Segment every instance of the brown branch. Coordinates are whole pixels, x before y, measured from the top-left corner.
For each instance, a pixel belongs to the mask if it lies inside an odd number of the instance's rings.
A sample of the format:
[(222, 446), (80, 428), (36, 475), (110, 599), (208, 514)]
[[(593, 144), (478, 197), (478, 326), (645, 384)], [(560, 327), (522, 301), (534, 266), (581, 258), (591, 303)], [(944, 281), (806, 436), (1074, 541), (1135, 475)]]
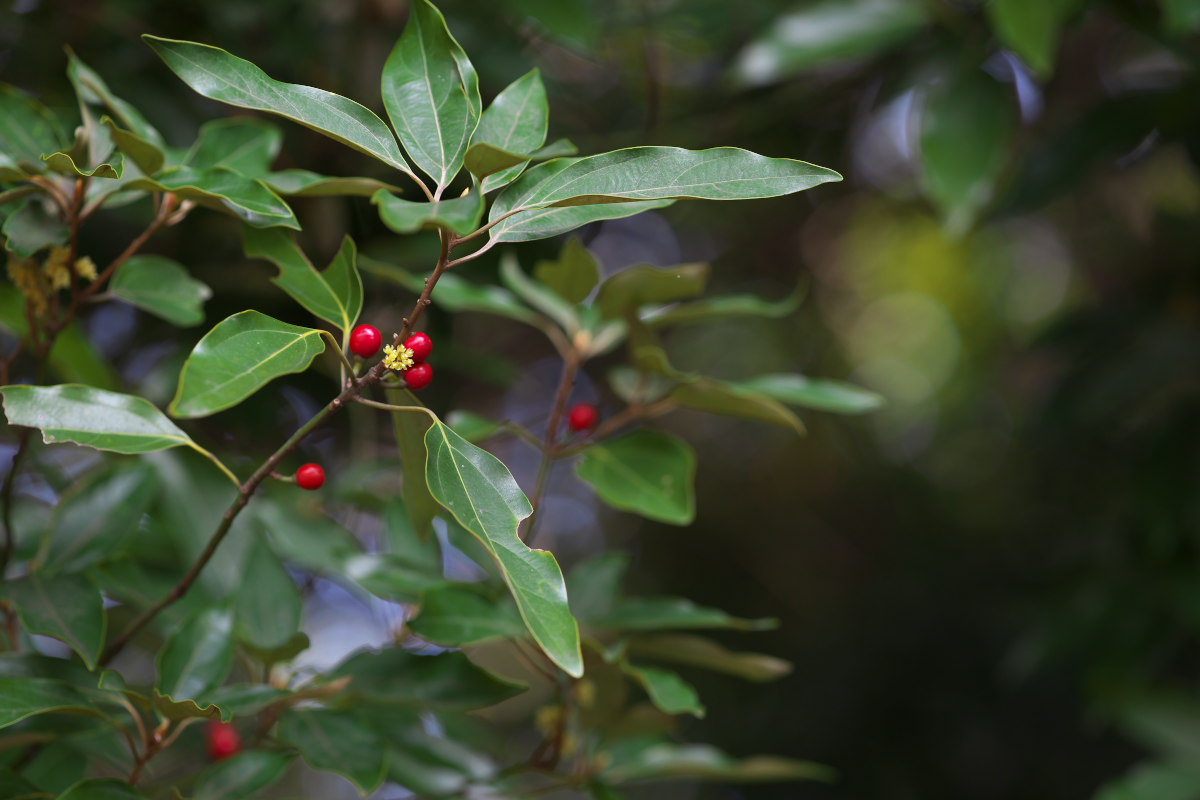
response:
[(558, 457), (558, 433), (581, 363), (579, 354), (573, 350), (565, 354), (563, 368), (553, 401), (543, 444), (540, 463), (533, 493), (530, 499), (533, 511), (525, 523), (525, 531), (524, 540), (527, 544), (532, 541), (536, 533), (543, 498), (553, 463)]

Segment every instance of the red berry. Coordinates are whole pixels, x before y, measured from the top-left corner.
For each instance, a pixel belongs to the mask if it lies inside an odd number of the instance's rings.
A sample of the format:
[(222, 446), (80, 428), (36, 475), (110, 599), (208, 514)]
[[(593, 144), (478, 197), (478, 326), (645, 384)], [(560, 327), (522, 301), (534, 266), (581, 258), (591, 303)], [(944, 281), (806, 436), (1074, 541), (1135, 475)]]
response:
[(599, 419), (599, 410), (596, 405), (588, 403), (579, 403), (572, 406), (568, 413), (568, 424), (571, 429), (575, 431), (589, 430), (595, 426)]
[(209, 756), (214, 761), (225, 759), (239, 753), (242, 745), (240, 735), (232, 724), (215, 721), (210, 722), (206, 732)]
[(428, 363), (419, 363), (401, 373), (401, 374), (410, 390), (418, 390), (427, 386), (433, 381), (433, 369)]
[(413, 359), (418, 365), (428, 359), (433, 349), (433, 343), (430, 337), (424, 332), (414, 332), (404, 343), (405, 347), (410, 348), (413, 352)]
[(373, 326), (364, 324), (354, 328), (349, 339), (350, 350), (355, 354), (364, 358), (370, 358), (377, 354), (382, 344), (382, 336), (379, 330)]
[(302, 488), (308, 490), (315, 490), (320, 488), (325, 482), (325, 473), (323, 469), (319, 464), (313, 463), (308, 463), (300, 467), (296, 473), (296, 483)]

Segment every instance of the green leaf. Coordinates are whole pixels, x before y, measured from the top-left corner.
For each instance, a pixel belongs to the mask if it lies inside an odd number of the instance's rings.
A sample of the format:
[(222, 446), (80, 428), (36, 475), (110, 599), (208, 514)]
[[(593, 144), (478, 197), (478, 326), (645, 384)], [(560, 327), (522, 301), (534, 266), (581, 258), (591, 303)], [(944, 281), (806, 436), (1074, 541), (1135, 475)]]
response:
[(206, 719), (213, 720), (224, 719), (226, 715), (222, 708), (215, 704), (210, 703), (203, 706), (191, 699), (177, 701), (170, 697), (161, 693), (158, 689), (154, 689), (152, 695), (149, 699), (149, 708), (161, 714), (166, 718), (173, 721), (179, 721), (185, 719)]
[(771, 397), (784, 403), (833, 413), (858, 414), (875, 410), (883, 406), (885, 401), (881, 395), (840, 381), (825, 379), (813, 379), (795, 374), (768, 374), (738, 382), (737, 387)]
[(721, 610), (700, 606), (682, 598), (632, 598), (620, 602), (612, 611), (586, 620), (589, 625), (617, 630), (647, 631), (654, 630), (710, 629), (765, 630), (777, 627), (778, 621), (772, 618), (752, 619), (736, 618)]
[(665, 713), (673, 715), (688, 713), (698, 718), (705, 717), (705, 710), (694, 688), (674, 672), (652, 667), (637, 667), (627, 664), (622, 664), (622, 670), (640, 684), (645, 690), (653, 705)]
[(445, 586), (448, 582), (441, 574), (440, 565), (434, 570), (414, 564), (402, 554), (361, 554), (352, 556), (344, 561), (339, 568), (340, 574), (376, 597), (403, 602), (418, 603), (426, 592)]
[(279, 700), (291, 696), (292, 692), (264, 684), (245, 683), (243, 684), (227, 684), (211, 692), (208, 697), (223, 713), (222, 719), (227, 722), (237, 716), (257, 713)]
[(87, 779), (76, 784), (59, 796), (58, 800), (145, 800), (146, 796), (124, 781), (114, 778), (103, 778), (101, 779)]
[(429, 706), (453, 709), (470, 710), (492, 706), (525, 691), (524, 685), (507, 681), (476, 666), (461, 652), (449, 651), (433, 655), (418, 655), (396, 646), (379, 652), (364, 652), (356, 654), (328, 675), (333, 680), (345, 677), (352, 678), (345, 694), (359, 699), (361, 705), (386, 707), (399, 706), (419, 708)]
[(637, 431), (619, 438), (591, 445), (585, 450), (576, 470), (580, 478), (592, 486), (602, 500), (614, 508), (634, 512), (650, 519), (677, 525), (688, 525), (694, 517), (695, 501), (693, 484), (696, 464), (694, 453), (686, 442), (672, 435), (655, 431)]
[(483, 196), (477, 189), (454, 199), (429, 202), (418, 202), (405, 200), (381, 189), (372, 198), (372, 203), (379, 207), (380, 218), (389, 229), (399, 234), (411, 234), (421, 230), (445, 230), (460, 235), (472, 233), (479, 226), (484, 206)]
[(100, 124), (107, 127), (112, 140), (121, 151), (129, 157), (144, 174), (151, 175), (159, 171), (165, 163), (165, 154), (160, 145), (146, 140), (132, 132), (119, 127), (112, 118), (106, 116), (101, 118)]
[(274, 191), (281, 195), (306, 197), (329, 196), (370, 196), (381, 190), (399, 192), (400, 188), (375, 179), (359, 177), (337, 177), (327, 176), (301, 169), (289, 169), (262, 175), (260, 179)]
[(566, 577), (572, 609), (577, 618), (584, 620), (610, 613), (620, 593), (620, 584), (629, 564), (629, 557), (622, 553), (607, 553), (592, 557), (577, 564)]
[(940, 210), (949, 231), (959, 235), (967, 230), (991, 200), (999, 173), (1009, 159), (1009, 149), (1016, 122), (1014, 100), (1006, 88), (980, 71), (968, 71), (953, 75), (927, 97), (922, 118), (920, 144), (926, 194)]
[(202, 338), (184, 364), (177, 392), (168, 409), (173, 416), (185, 418), (207, 416), (240, 403), (276, 377), (305, 371), (326, 346), (318, 330), (287, 324), (253, 310), (248, 310), (225, 319)]
[(245, 228), (243, 232), (243, 246), (247, 257), (268, 259), (281, 270), (273, 281), (312, 314), (344, 331), (350, 331), (362, 310), (363, 300), (363, 288), (357, 265), (357, 250), (352, 239), (345, 237), (338, 253), (324, 272), (319, 272), (289, 234), (280, 230)]
[(571, 676), (579, 677), (583, 670), (577, 623), (569, 610), (563, 577), (554, 556), (547, 551), (530, 549), (517, 535), (519, 523), (533, 512), (532, 506), (503, 463), (489, 453), (469, 443), (440, 421), (435, 421), (425, 436), (428, 453), (426, 476), (432, 495), (488, 549), (500, 567), (527, 627), (547, 656)]
[(731, 651), (711, 639), (687, 634), (658, 634), (635, 637), (629, 642), (628, 651), (631, 656), (701, 668), (728, 674), (752, 681), (771, 681), (782, 677), (792, 672), (792, 665), (787, 661), (765, 654)]
[[(489, 239), (498, 243), (531, 241), (547, 238), (571, 231), (593, 222), (628, 217), (650, 210), (666, 207), (672, 204), (675, 200), (651, 201), (601, 204), (597, 205), (548, 208), (520, 212), (498, 222), (489, 231)], [(561, 163), (553, 160), (550, 164)], [(495, 214), (492, 219), (499, 219)]]
[(176, 700), (199, 698), (219, 686), (229, 673), (233, 659), (233, 616), (228, 610), (217, 607), (209, 607), (183, 625), (167, 640), (157, 657), (158, 687), (162, 693)]
[(91, 479), (80, 480), (60, 497), (33, 568), (48, 574), (78, 572), (96, 563), (121, 556), (137, 531), (141, 518), (158, 495), (159, 485), (155, 472), (149, 465), (139, 462), (128, 467), (99, 473)]
[(1142, 762), (1118, 778), (1109, 780), (1094, 796), (1095, 800), (1195, 800), (1200, 792), (1200, 768), (1192, 761), (1176, 757), (1168, 760)]
[(0, 769), (0, 796), (14, 800), (53, 800), (57, 795), (57, 791), (51, 792), (42, 791), (23, 777), (8, 769)]
[(0, 233), (6, 240), (4, 244), (8, 250), (22, 257), (28, 257), (47, 247), (65, 245), (68, 237), (67, 227), (61, 220), (48, 214), (40, 200), (36, 198), (30, 198), (17, 207), (4, 221)]
[[(442, 275), (436, 288), (436, 303), (451, 313), (470, 311), (492, 314), (536, 326), (541, 319), (517, 300), (512, 294), (500, 287), (490, 285), (476, 284), (450, 271)], [(423, 287), (423, 278), (395, 265), (360, 256), (360, 265), (365, 271), (394, 282), (415, 293), (419, 293)]]
[(42, 155), (62, 150), (64, 143), (56, 121), (48, 109), (21, 90), (6, 84), (0, 84), (0, 148), (12, 161), (13, 165), (33, 173), (43, 172)]
[[(695, 151), (670, 147), (635, 147), (576, 159), (557, 159), (530, 169), (499, 195), (490, 212), (489, 220), (494, 221), (511, 212), (553, 207), (691, 198), (717, 200), (736, 200), (772, 197), (789, 194), (841, 179), (839, 173), (809, 163), (790, 159), (768, 158), (742, 149), (726, 147)], [(520, 217), (531, 212), (523, 211), (510, 219), (508, 229), (521, 224)]]
[(583, 325), (579, 312), (573, 304), (568, 302), (548, 287), (529, 278), (520, 267), (515, 255), (508, 251), (501, 259), (500, 277), (505, 286), (531, 306), (555, 321), (572, 337), (582, 329)]
[(292, 754), (259, 750), (243, 753), (214, 764), (201, 773), (196, 783), (192, 800), (244, 800), (252, 797), (280, 779), (292, 760)]
[(110, 163), (102, 163), (90, 169), (84, 169), (78, 166), (69, 152), (59, 151), (45, 155), (42, 159), (50, 170), (70, 176), (118, 179), (123, 175), (124, 161), (123, 157), (119, 152), (114, 160), (116, 165)]
[(46, 578), (35, 573), (8, 583), (3, 588), (7, 597), (15, 606), (26, 629), (32, 633), (50, 636), (67, 644), (79, 655), (89, 669), (94, 669), (104, 643), (107, 622), (103, 598), (99, 590), (77, 575)]
[(600, 280), (600, 274), (598, 262), (577, 237), (571, 237), (563, 247), (557, 259), (553, 261), (545, 260), (537, 262), (534, 267), (534, 276), (537, 281), (550, 288), (569, 303), (578, 303), (585, 300)]
[(398, 148), (395, 138), (384, 122), (360, 104), (335, 94), (311, 87), (275, 81), (250, 62), (232, 55), (219, 48), (196, 43), (143, 35), (144, 39), (179, 77), (201, 95), (236, 106), (272, 113), (306, 126), (407, 173), (411, 173)]
[(1061, 26), (1079, 5), (1078, 0), (991, 0), (985, 7), (997, 37), (1006, 46), (1018, 54), (1040, 77), (1045, 78), (1053, 73)]
[(1162, 12), (1162, 27), (1169, 35), (1180, 36), (1194, 32), (1200, 26), (1200, 6), (1193, 0), (1162, 0), (1161, 4)]
[(104, 106), (120, 125), (141, 140), (159, 147), (164, 146), (161, 134), (152, 126), (134, 106), (112, 93), (103, 79), (73, 52), (69, 50), (68, 75), (82, 103)]
[(462, 167), (464, 155), (481, 116), (481, 103), (476, 72), (465, 53), (451, 35), (441, 13), (427, 0), (414, 0), (406, 27), (384, 66), (382, 77), (383, 101), (394, 128), (411, 160), (435, 181), (439, 191), (450, 183)]
[[(392, 415), (393, 434), (400, 452), (402, 473), (402, 498), (414, 528), (421, 537), (428, 537), (439, 507), (425, 478), (427, 467), (427, 438), (431, 425), (426, 415), (415, 413), (396, 413)], [(395, 405), (421, 405), (410, 391), (396, 389), (386, 389), (388, 402)]]
[(465, 159), (465, 166), (474, 174), (486, 175), (481, 184), (485, 193), (501, 188), (517, 178), (531, 161), (543, 161), (577, 154), (578, 148), (567, 139), (560, 139), (531, 153), (516, 153), (482, 142), (471, 145)]
[(463, 410), (453, 410), (446, 417), (446, 423), (457, 433), (469, 442), (476, 443), (487, 439), (500, 433), (505, 427), (481, 415)]
[(200, 205), (235, 216), (247, 224), (256, 227), (272, 227), (276, 226), (299, 229), (299, 225), (291, 208), (262, 182), (245, 176), (226, 167), (216, 167), (204, 169), (182, 166), (166, 170), (152, 178), (146, 177), (138, 178), (125, 184), (125, 189), (171, 192), (183, 200), (193, 200)]
[(530, 154), (545, 143), (548, 124), (548, 106), (545, 89), (539, 71), (535, 69), (514, 81), (498, 94), (482, 115), (466, 158), (466, 167), (478, 177), (483, 178), (482, 190), (486, 193), (506, 185), (518, 176), (528, 162), (528, 156), (503, 166), (497, 166), (500, 162), (490, 159), (490, 163), (485, 163), (483, 157), (488, 148), (511, 154)]
[(92, 706), (87, 697), (73, 686), (63, 681), (48, 678), (24, 676), (0, 678), (0, 727), (6, 727), (34, 715), (56, 712), (101, 716)]
[(249, 178), (262, 178), (267, 174), (282, 145), (282, 134), (277, 127), (262, 120), (250, 117), (236, 117), (210, 121), (201, 126), (196, 140), (182, 162), (198, 171), (224, 166)]
[(709, 271), (708, 264), (697, 263), (663, 267), (641, 265), (628, 268), (616, 273), (601, 285), (595, 304), (606, 318), (617, 319), (629, 316), (641, 306), (656, 303), (662, 303), (694, 296), (703, 292), (707, 282)]
[(645, 310), (640, 316), (640, 322), (655, 328), (741, 317), (784, 318), (795, 311), (803, 294), (798, 290), (780, 301), (768, 301), (754, 295), (735, 295), (707, 298), (688, 303), (678, 303)]
[(515, 609), (505, 603), (489, 599), (470, 589), (452, 586), (426, 592), (416, 617), (409, 622), (409, 629), (428, 641), (445, 646), (466, 646), (498, 638), (522, 638), (525, 633), (525, 628)]
[(672, 400), (681, 406), (711, 413), (761, 421), (787, 428), (799, 435), (805, 434), (805, 427), (799, 418), (777, 400), (746, 388), (743, 384), (727, 382), (700, 376), (692, 376), (685, 382), (671, 390), (668, 395)]
[(299, 632), (302, 608), (302, 597), (291, 576), (267, 545), (263, 536), (256, 536), (252, 539), (245, 567), (246, 575), (254, 577), (241, 582), (234, 598), (237, 631), (240, 639), (260, 649), (268, 650), (282, 646)]
[(0, 387), (8, 420), (12, 424), (39, 428), (46, 443), (73, 442), (98, 449), (127, 454), (138, 454), (180, 446), (198, 447), (189, 437), (148, 401), (141, 398), (74, 384), (48, 387), (22, 386)]
[(159, 255), (137, 255), (126, 261), (115, 274), (109, 287), (110, 294), (180, 327), (191, 327), (204, 322), (203, 304), (213, 295), (211, 289), (203, 283), (191, 277), (186, 268), (174, 260)]
[(280, 740), (297, 748), (313, 769), (335, 772), (349, 778), (365, 793), (371, 793), (382, 784), (385, 774), (386, 742), (353, 713), (318, 709), (290, 709), (280, 718), (278, 734)]
[(753, 86), (765, 84), (832, 63), (873, 57), (911, 38), (928, 24), (930, 13), (922, 4), (901, 0), (826, 0), (807, 4), (789, 13), (772, 17), (774, 23), (740, 52), (732, 71), (737, 84)]
[(610, 753), (609, 765), (598, 775), (602, 780), (619, 784), (633, 781), (678, 778), (732, 782), (761, 782), (803, 780), (831, 780), (835, 774), (830, 768), (817, 764), (770, 756), (760, 756), (737, 760), (708, 745), (679, 745), (667, 743), (647, 744), (641, 741), (635, 741), (618, 753)]

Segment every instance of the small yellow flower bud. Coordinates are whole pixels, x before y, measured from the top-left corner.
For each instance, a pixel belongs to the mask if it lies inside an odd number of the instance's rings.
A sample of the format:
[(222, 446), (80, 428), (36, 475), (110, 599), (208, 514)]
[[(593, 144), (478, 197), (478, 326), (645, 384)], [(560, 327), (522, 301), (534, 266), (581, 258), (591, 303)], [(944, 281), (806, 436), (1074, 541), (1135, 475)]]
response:
[(406, 370), (414, 365), (413, 350), (403, 346), (384, 345), (384, 355), (383, 364), (387, 369), (398, 372)]

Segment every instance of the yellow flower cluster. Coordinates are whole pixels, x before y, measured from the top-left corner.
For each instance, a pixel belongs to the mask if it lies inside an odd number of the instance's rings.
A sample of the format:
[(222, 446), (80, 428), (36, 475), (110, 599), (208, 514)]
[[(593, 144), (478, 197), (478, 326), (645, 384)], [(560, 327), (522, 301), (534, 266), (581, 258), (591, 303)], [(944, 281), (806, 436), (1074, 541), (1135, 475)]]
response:
[[(65, 247), (55, 246), (51, 250), (40, 267), (34, 259), (10, 255), (7, 264), (8, 275), (23, 295), (30, 300), (38, 316), (42, 316), (46, 310), (48, 299), (52, 292), (70, 287), (71, 274), (68, 265), (70, 250)], [(95, 263), (87, 256), (75, 261), (75, 271), (77, 276), (91, 282), (97, 278), (98, 273)]]
[(406, 370), (414, 365), (413, 350), (403, 346), (384, 345), (384, 355), (383, 364), (387, 369), (398, 372)]

